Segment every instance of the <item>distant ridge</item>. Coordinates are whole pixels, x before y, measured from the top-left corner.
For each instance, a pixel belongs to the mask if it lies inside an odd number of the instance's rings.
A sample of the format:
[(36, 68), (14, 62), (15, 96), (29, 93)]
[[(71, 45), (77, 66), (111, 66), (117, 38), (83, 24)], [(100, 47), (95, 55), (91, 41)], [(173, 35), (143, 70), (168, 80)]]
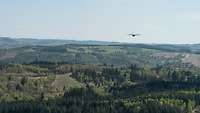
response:
[(42, 39), (24, 38), (16, 38), (4, 37), (0, 37), (0, 49), (8, 48), (15, 48), (29, 46), (52, 46), (69, 45), (96, 45), (105, 46), (103, 45), (112, 46), (130, 47), (142, 48), (153, 49), (165, 51), (172, 52), (181, 52), (196, 53), (200, 54), (200, 44), (151, 44), (133, 43), (124, 43), (118, 42), (100, 41), (87, 40), (85, 41), (72, 40), (56, 39)]
[(101, 41), (95, 41), (91, 40), (81, 41), (72, 40), (56, 39), (41, 39), (25, 38), (16, 38), (4, 37), (0, 37), (0, 48), (13, 48), (27, 46), (54, 46), (68, 44), (78, 44), (95, 45), (105, 45), (120, 44), (119, 42), (115, 42)]

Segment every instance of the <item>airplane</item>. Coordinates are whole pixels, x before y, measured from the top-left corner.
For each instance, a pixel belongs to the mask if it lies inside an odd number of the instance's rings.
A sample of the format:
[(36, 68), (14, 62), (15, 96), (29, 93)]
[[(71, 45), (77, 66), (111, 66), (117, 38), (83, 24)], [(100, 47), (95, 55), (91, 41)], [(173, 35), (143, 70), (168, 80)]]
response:
[(132, 37), (140, 36), (142, 34), (127, 34)]

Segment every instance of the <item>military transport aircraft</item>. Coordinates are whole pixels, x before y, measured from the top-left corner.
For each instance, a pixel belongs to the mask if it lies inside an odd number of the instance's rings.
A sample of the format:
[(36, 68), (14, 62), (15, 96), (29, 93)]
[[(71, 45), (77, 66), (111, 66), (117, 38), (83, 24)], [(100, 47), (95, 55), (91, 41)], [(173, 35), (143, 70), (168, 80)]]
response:
[(142, 34), (135, 34), (131, 33), (133, 34), (127, 34), (132, 37), (140, 36)]

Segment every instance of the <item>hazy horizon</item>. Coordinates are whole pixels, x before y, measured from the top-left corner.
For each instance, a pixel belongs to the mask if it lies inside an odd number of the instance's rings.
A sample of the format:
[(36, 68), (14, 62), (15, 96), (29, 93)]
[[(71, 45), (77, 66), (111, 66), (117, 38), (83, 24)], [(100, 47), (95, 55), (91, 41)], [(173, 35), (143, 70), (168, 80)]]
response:
[(103, 42), (107, 42), (120, 43), (135, 44), (173, 44), (171, 45), (176, 44), (200, 44), (200, 43), (196, 42), (198, 43), (169, 43), (171, 42), (167, 43), (154, 43), (148, 42), (150, 43), (146, 42), (133, 42), (119, 41), (106, 40), (102, 40), (88, 39), (78, 39), (68, 38), (70, 37), (66, 38), (58, 37), (59, 38), (51, 37), (52, 38), (48, 37), (50, 38), (46, 37), (12, 37), (4, 36), (0, 36), (0, 38), (4, 38), (19, 39), (31, 39), (35, 40), (34, 39), (38, 40), (42, 39), (41, 40), (45, 39), (43, 40), (64, 40), (69, 41), (67, 40), (72, 41), (92, 41)]
[[(167, 0), (153, 0), (149, 1), (145, 0), (103, 0), (99, 1), (95, 0), (78, 0), (74, 1), (66, 0), (53, 1), (45, 0), (33, 0), (29, 1), (23, 0), (14, 0), (12, 1), (0, 1), (0, 12), (1, 16), (0, 21), (1, 26), (0, 31), (0, 36), (23, 38), (56, 38), (70, 40), (86, 40), (109, 41), (119, 42), (142, 43), (157, 43), (185, 44), (200, 43), (200, 32), (198, 32), (200, 20), (200, 10), (199, 6), (200, 2), (196, 0), (188, 1), (175, 0), (171, 1)], [(133, 39), (127, 36), (128, 33), (138, 33), (142, 35)]]

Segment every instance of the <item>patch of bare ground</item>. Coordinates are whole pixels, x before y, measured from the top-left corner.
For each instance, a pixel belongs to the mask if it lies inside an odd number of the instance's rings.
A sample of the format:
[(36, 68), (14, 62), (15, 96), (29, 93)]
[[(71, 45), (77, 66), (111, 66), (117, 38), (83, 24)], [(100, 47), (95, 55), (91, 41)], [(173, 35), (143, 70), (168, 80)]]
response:
[(200, 113), (200, 106), (198, 106), (191, 112), (194, 113)]
[(156, 59), (173, 59), (182, 54), (178, 53), (174, 53), (166, 52), (162, 52), (160, 53), (156, 53), (152, 54), (151, 58), (152, 57)]
[(193, 65), (197, 67), (200, 67), (200, 55), (194, 54), (185, 54), (185, 56), (182, 60), (183, 63), (188, 63)]
[(58, 75), (56, 75), (56, 77), (53, 83), (52, 82), (52, 87), (57, 91), (61, 91), (70, 89), (71, 88), (77, 87), (81, 87), (84, 85), (80, 83), (74, 79), (70, 77), (71, 73), (70, 74)]
[(5, 60), (6, 59), (13, 58), (18, 54), (14, 53), (5, 53), (1, 55), (0, 56), (0, 60)]

